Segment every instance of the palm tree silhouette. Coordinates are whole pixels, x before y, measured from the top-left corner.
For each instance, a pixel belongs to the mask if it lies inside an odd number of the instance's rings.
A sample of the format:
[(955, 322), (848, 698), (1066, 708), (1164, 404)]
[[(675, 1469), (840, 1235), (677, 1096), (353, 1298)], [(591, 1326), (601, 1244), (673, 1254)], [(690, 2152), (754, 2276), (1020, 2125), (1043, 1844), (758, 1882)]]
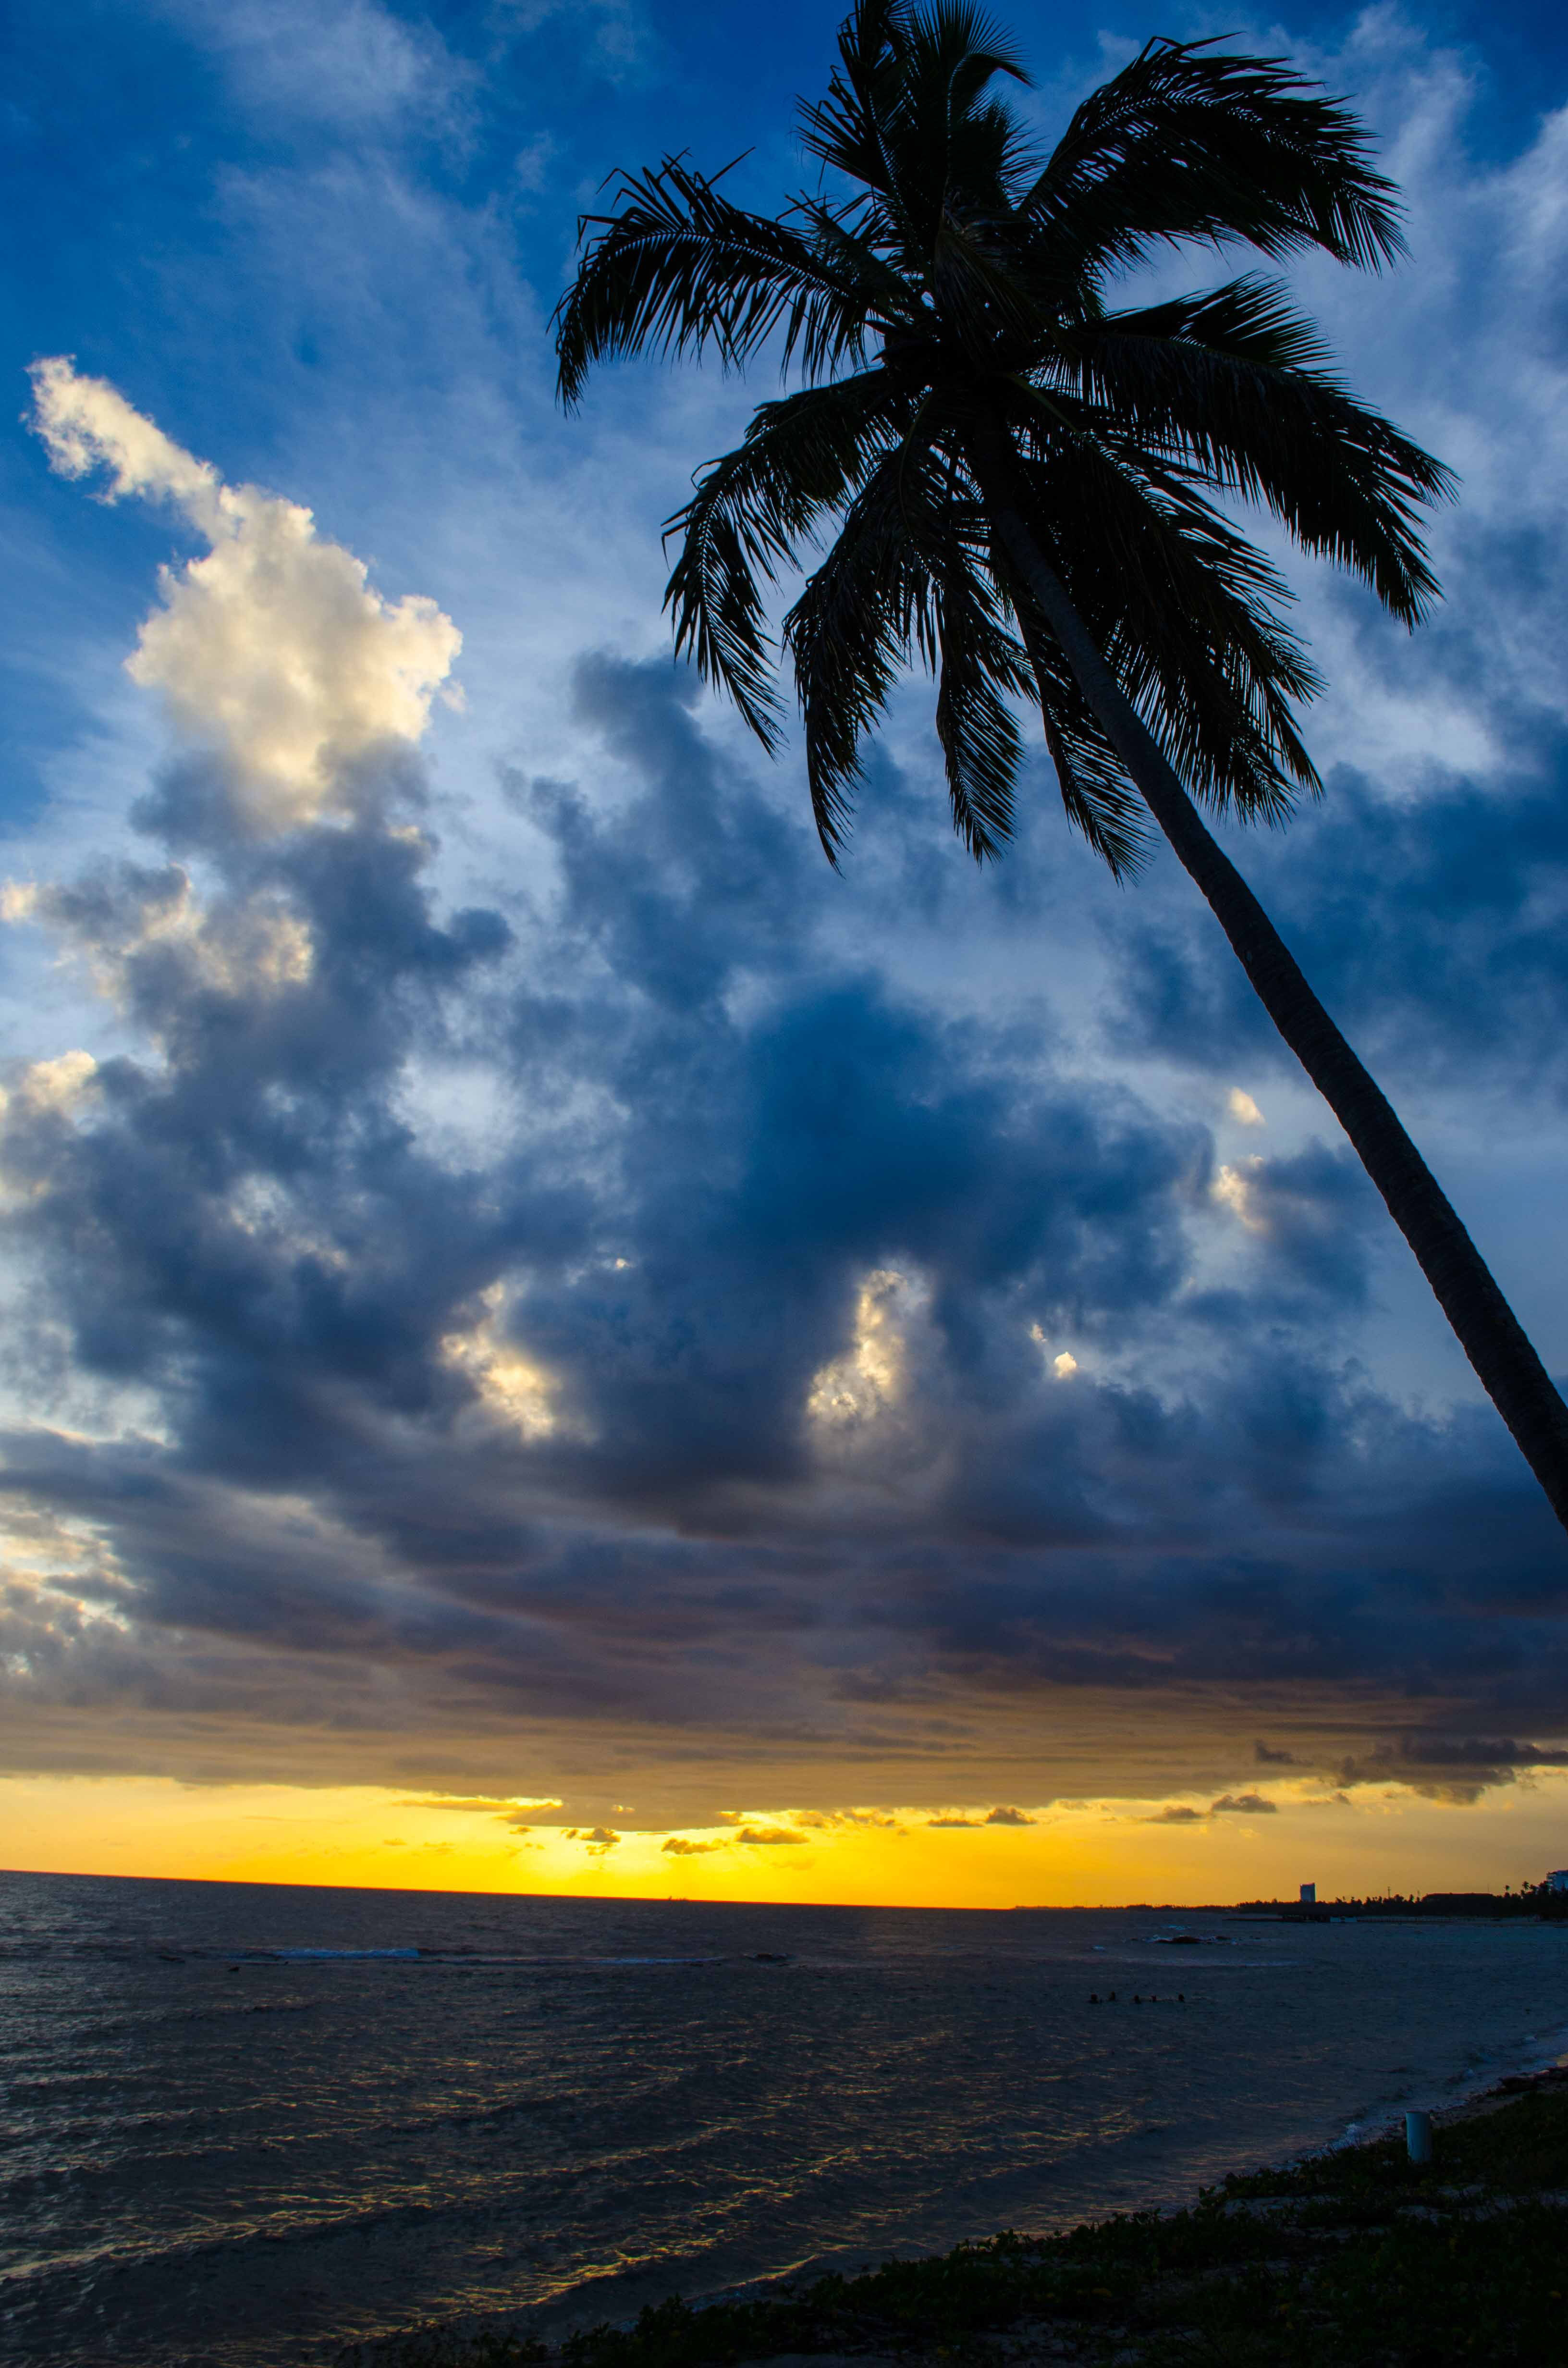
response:
[(555, 313), (561, 399), (574, 407), (594, 363), (650, 349), (739, 365), (771, 347), (800, 383), (757, 409), (739, 448), (706, 466), (665, 534), (681, 543), (666, 597), (676, 641), (773, 750), (783, 722), (767, 611), (771, 586), (834, 534), (782, 627), (802, 715), (810, 793), (824, 850), (837, 860), (867, 734), (912, 659), (930, 668), (955, 829), (979, 860), (1007, 839), (1022, 750), (1017, 707), (1037, 706), (1068, 817), (1119, 878), (1137, 870), (1153, 820), (1207, 898), (1267, 1010), (1345, 1129), (1561, 1520), (1568, 1527), (1568, 1410), (1471, 1240), (1378, 1086), (1344, 1039), (1196, 806), (1275, 823), (1320, 786), (1292, 714), (1320, 681), (1283, 620), (1286, 585), (1212, 497), (1234, 497), (1271, 511), (1300, 546), (1350, 569), (1410, 628), (1437, 597), (1417, 522), (1451, 487), (1447, 470), (1350, 394), (1278, 282), (1255, 273), (1199, 293), (1118, 311), (1108, 301), (1117, 275), (1187, 242), (1248, 245), (1273, 259), (1310, 247), (1371, 269), (1403, 252), (1394, 187), (1370, 168), (1361, 125), (1280, 62), (1160, 39), (1080, 105), (1050, 157), (1040, 156), (996, 85), (1028, 78), (998, 29), (964, 0), (862, 0), (845, 23), (826, 98), (801, 108), (804, 146), (826, 172), (777, 220), (742, 210), (681, 155), (617, 181), (610, 211), (583, 219), (579, 271)]

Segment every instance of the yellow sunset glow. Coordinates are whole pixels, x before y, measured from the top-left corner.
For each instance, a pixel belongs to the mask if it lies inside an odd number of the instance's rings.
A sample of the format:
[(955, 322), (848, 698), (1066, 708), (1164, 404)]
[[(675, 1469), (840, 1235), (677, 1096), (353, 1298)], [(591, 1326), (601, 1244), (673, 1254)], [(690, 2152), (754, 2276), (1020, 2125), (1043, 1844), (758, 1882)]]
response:
[(1342, 1799), (1293, 1784), (1240, 1796), (1273, 1810), (1119, 1799), (1020, 1807), (731, 1810), (705, 1827), (653, 1830), (553, 1799), (409, 1795), (387, 1788), (180, 1784), (171, 1780), (34, 1776), (0, 1779), (0, 1860), (9, 1870), (441, 1891), (952, 1907), (1229, 1902), (1251, 1896), (1293, 1896), (1301, 1880), (1316, 1881), (1320, 1895), (1484, 1887), (1534, 1881), (1562, 1858), (1568, 1777), (1552, 1770), (1467, 1807), (1427, 1799), (1398, 1787), (1369, 1787)]

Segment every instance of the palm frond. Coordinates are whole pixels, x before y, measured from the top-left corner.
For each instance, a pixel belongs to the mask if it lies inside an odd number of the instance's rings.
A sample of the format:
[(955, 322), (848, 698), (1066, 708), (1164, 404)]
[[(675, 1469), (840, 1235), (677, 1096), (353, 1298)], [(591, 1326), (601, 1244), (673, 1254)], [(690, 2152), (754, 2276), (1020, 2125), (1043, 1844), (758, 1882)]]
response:
[(808, 154), (875, 196), (886, 212), (888, 231), (909, 258), (918, 252), (918, 238), (914, 221), (906, 214), (887, 133), (901, 102), (907, 39), (908, 0), (859, 0), (838, 31), (839, 60), (823, 101), (800, 103), (799, 126), (801, 143)]
[(577, 274), (554, 312), (560, 399), (574, 406), (594, 363), (648, 351), (685, 359), (712, 345), (725, 367), (738, 367), (780, 328), (785, 361), (803, 346), (815, 374), (863, 359), (879, 290), (856, 272), (854, 256), (843, 245), (831, 256), (789, 224), (735, 208), (715, 186), (679, 157), (667, 157), (657, 170), (620, 177), (610, 212), (585, 217), (579, 230), (585, 245)]
[(816, 826), (824, 851), (834, 865), (853, 817), (854, 790), (861, 776), (860, 742), (878, 719), (929, 610), (930, 586), (910, 541), (900, 478), (912, 461), (907, 441), (881, 460), (846, 514), (835, 543), (784, 620), (783, 638), (790, 657), (803, 723), (808, 785)]
[(1134, 877), (1148, 859), (1152, 839), (1148, 812), (1084, 694), (1051, 629), (1000, 548), (994, 546), (990, 556), (993, 575), (1014, 614), (1033, 678), (1032, 689), (1066, 817), (1119, 882)]
[(1346, 264), (1373, 269), (1404, 251), (1396, 190), (1369, 165), (1367, 136), (1353, 113), (1298, 75), (1285, 61), (1218, 51), (1210, 43), (1158, 40), (1081, 105), (1018, 213), (1045, 239), (1062, 283), (1134, 263), (1160, 246), (1184, 241), (1245, 242), (1274, 257), (1315, 245)]
[[(918, 322), (922, 317), (921, 287), (887, 261), (879, 243), (880, 222), (861, 200), (835, 208), (816, 198), (801, 197), (790, 211), (806, 224), (813, 255), (827, 268), (858, 289), (869, 321), (874, 318), (879, 326)], [(801, 368), (810, 379), (825, 375), (828, 355), (802, 340)]]
[(1319, 781), (1295, 725), (1294, 702), (1315, 696), (1320, 679), (1278, 614), (1289, 594), (1266, 560), (1180, 476), (1131, 472), (1085, 436), (1065, 450), (1055, 440), (1024, 469), (1038, 529), (1098, 646), (1195, 793), (1220, 811), (1233, 808), (1243, 818), (1278, 822), (1291, 811), (1299, 787), (1316, 792)]
[[(1041, 674), (1040, 705), (1044, 734), (1067, 818), (1119, 883), (1132, 879), (1147, 863), (1153, 844), (1147, 812), (1119, 761), (1093, 718), (1063, 658), (1055, 679), (1047, 668)], [(1077, 711), (1078, 729), (1067, 721)]]
[(1085, 336), (1139, 337), (1152, 341), (1174, 340), (1278, 371), (1324, 373), (1329, 366), (1329, 351), (1316, 325), (1294, 310), (1284, 284), (1262, 274), (1246, 274), (1215, 288), (1118, 312), (1100, 311), (1084, 328)]
[(932, 6), (911, 9), (903, 20), (901, 86), (896, 108), (889, 111), (885, 141), (896, 172), (905, 211), (918, 225), (922, 253), (929, 253), (943, 220), (999, 214), (1006, 206), (1011, 169), (1021, 135), (1011, 111), (986, 94), (999, 75), (1027, 85), (1030, 78), (1014, 49), (983, 10), (967, 0), (937, 0)]
[(1006, 630), (996, 591), (956, 537), (942, 535), (934, 576), (933, 619), (937, 685), (936, 728), (943, 752), (954, 829), (977, 862), (995, 856), (1012, 834), (1016, 784), (1023, 750), (1012, 700), (1029, 695), (1034, 684), (1024, 648)]
[(961, 340), (982, 366), (994, 363), (998, 350), (1035, 359), (1041, 342), (1040, 314), (1032, 290), (977, 228), (953, 218), (944, 218), (936, 228), (931, 262), (931, 287), (943, 326)]
[(766, 588), (795, 564), (817, 518), (851, 497), (877, 457), (906, 427), (912, 406), (909, 395), (886, 370), (876, 370), (759, 406), (741, 447), (710, 464), (699, 475), (692, 499), (665, 525), (665, 541), (678, 538), (682, 548), (665, 590), (665, 607), (674, 616), (676, 650), (693, 657), (704, 679), (724, 690), (767, 749), (778, 746), (779, 701), (774, 682)]
[(1425, 511), (1451, 489), (1449, 473), (1341, 383), (1315, 328), (1259, 273), (1161, 303), (1112, 309), (1108, 285), (1118, 271), (1185, 241), (1248, 244), (1268, 257), (1312, 248), (1370, 269), (1402, 252), (1398, 202), (1352, 112), (1277, 59), (1230, 53), (1211, 42), (1155, 41), (1080, 107), (1042, 167), (1001, 86), (1028, 77), (977, 0), (860, 0), (844, 25), (828, 92), (801, 114), (803, 145), (835, 180), (771, 221), (741, 209), (680, 156), (617, 183), (609, 210), (585, 219), (579, 273), (555, 313), (561, 396), (574, 404), (594, 363), (618, 355), (714, 353), (728, 369), (770, 347), (804, 383), (757, 411), (743, 445), (707, 466), (666, 532), (681, 541), (666, 595), (676, 642), (771, 750), (782, 733), (770, 614), (779, 582), (828, 543), (782, 625), (801, 712), (812, 813), (831, 861), (847, 832), (864, 743), (905, 666), (930, 668), (955, 828), (977, 858), (994, 854), (1009, 835), (1020, 756), (1018, 706), (1037, 704), (1068, 818), (1119, 877), (1136, 870), (1148, 841), (1143, 803), (1044, 616), (999, 547), (964, 456), (978, 420), (1011, 444), (1029, 526), (1112, 673), (1197, 797), (1244, 818), (1276, 822), (1318, 783), (1297, 722), (1319, 678), (1287, 624), (1288, 586), (1219, 505), (1233, 498), (1266, 507), (1301, 546), (1360, 575), (1392, 613), (1414, 624), (1437, 593), (1419, 533)]
[(1116, 316), (1059, 338), (1052, 365), (1120, 423), (1120, 433), (1165, 459), (1178, 460), (1210, 485), (1267, 507), (1304, 547), (1361, 576), (1392, 614), (1414, 627), (1438, 594), (1418, 531), (1421, 508), (1452, 493), (1451, 472), (1351, 395), (1327, 368), (1321, 339), (1275, 284), (1251, 277), (1203, 294)]
[[(783, 625), (802, 717), (809, 790), (820, 839), (835, 865), (852, 819), (855, 788), (861, 776), (860, 744), (881, 713), (899, 674), (914, 655), (936, 670), (941, 657), (940, 579), (961, 563), (950, 539), (949, 466), (930, 440), (930, 422), (917, 419), (903, 440), (880, 460), (847, 510), (831, 551), (808, 581)], [(964, 722), (979, 713), (954, 685), (961, 711), (953, 728), (961, 740)], [(980, 810), (993, 803), (982, 780), (986, 758), (977, 750)], [(965, 758), (956, 757), (961, 781)], [(955, 807), (969, 795), (961, 788)]]
[(801, 108), (801, 139), (808, 153), (878, 195), (905, 269), (917, 269), (928, 256), (945, 212), (1004, 206), (1021, 178), (1026, 149), (1015, 118), (985, 94), (999, 75), (1025, 84), (1030, 80), (1017, 54), (992, 19), (970, 0), (937, 0), (927, 8), (864, 0), (840, 30), (840, 61), (824, 100)]

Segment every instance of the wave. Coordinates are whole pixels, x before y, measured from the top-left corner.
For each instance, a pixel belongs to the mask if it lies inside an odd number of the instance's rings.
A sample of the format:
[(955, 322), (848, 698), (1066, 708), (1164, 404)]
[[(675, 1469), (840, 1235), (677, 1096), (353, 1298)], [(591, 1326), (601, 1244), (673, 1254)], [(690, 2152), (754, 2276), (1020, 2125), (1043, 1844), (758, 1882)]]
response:
[[(161, 1947), (151, 1952), (165, 1963), (215, 1961), (236, 1964), (300, 1964), (366, 1961), (417, 1962), (431, 1965), (559, 1967), (585, 1966), (599, 1968), (711, 1965), (733, 1962), (724, 1954), (639, 1954), (606, 1955), (561, 1952), (550, 1953), (482, 1951), (459, 1943), (429, 1946), (329, 1947), (287, 1944), (278, 1945), (235, 1944), (226, 1948), (210, 1943), (181, 1948)], [(132, 1948), (113, 1952), (129, 1958), (142, 1955), (143, 1950)]]
[(423, 1952), (416, 1947), (333, 1948), (285, 1946), (277, 1948), (258, 1949), (251, 1948), (234, 1952), (241, 1961), (307, 1962), (353, 1960), (418, 1960)]

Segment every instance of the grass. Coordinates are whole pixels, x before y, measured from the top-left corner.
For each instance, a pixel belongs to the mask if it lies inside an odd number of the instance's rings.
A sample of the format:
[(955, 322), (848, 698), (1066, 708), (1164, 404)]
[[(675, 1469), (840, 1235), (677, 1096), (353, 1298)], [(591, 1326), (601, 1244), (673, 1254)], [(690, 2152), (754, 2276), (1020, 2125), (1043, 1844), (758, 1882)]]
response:
[(730, 2368), (783, 2354), (856, 2353), (934, 2368), (1019, 2368), (1032, 2361), (1083, 2363), (1083, 2368), (1568, 2368), (1568, 2084), (1547, 2079), (1493, 2112), (1439, 2130), (1435, 2165), (1415, 2170), (1393, 2138), (1225, 2180), (1184, 2212), (1124, 2214), (1048, 2238), (1005, 2234), (938, 2257), (768, 2289), (750, 2298), (692, 2308), (676, 2298), (646, 2309), (631, 2327), (584, 2328), (553, 2351), (521, 2335), (464, 2337), (428, 2328), (347, 2356), (381, 2368)]

